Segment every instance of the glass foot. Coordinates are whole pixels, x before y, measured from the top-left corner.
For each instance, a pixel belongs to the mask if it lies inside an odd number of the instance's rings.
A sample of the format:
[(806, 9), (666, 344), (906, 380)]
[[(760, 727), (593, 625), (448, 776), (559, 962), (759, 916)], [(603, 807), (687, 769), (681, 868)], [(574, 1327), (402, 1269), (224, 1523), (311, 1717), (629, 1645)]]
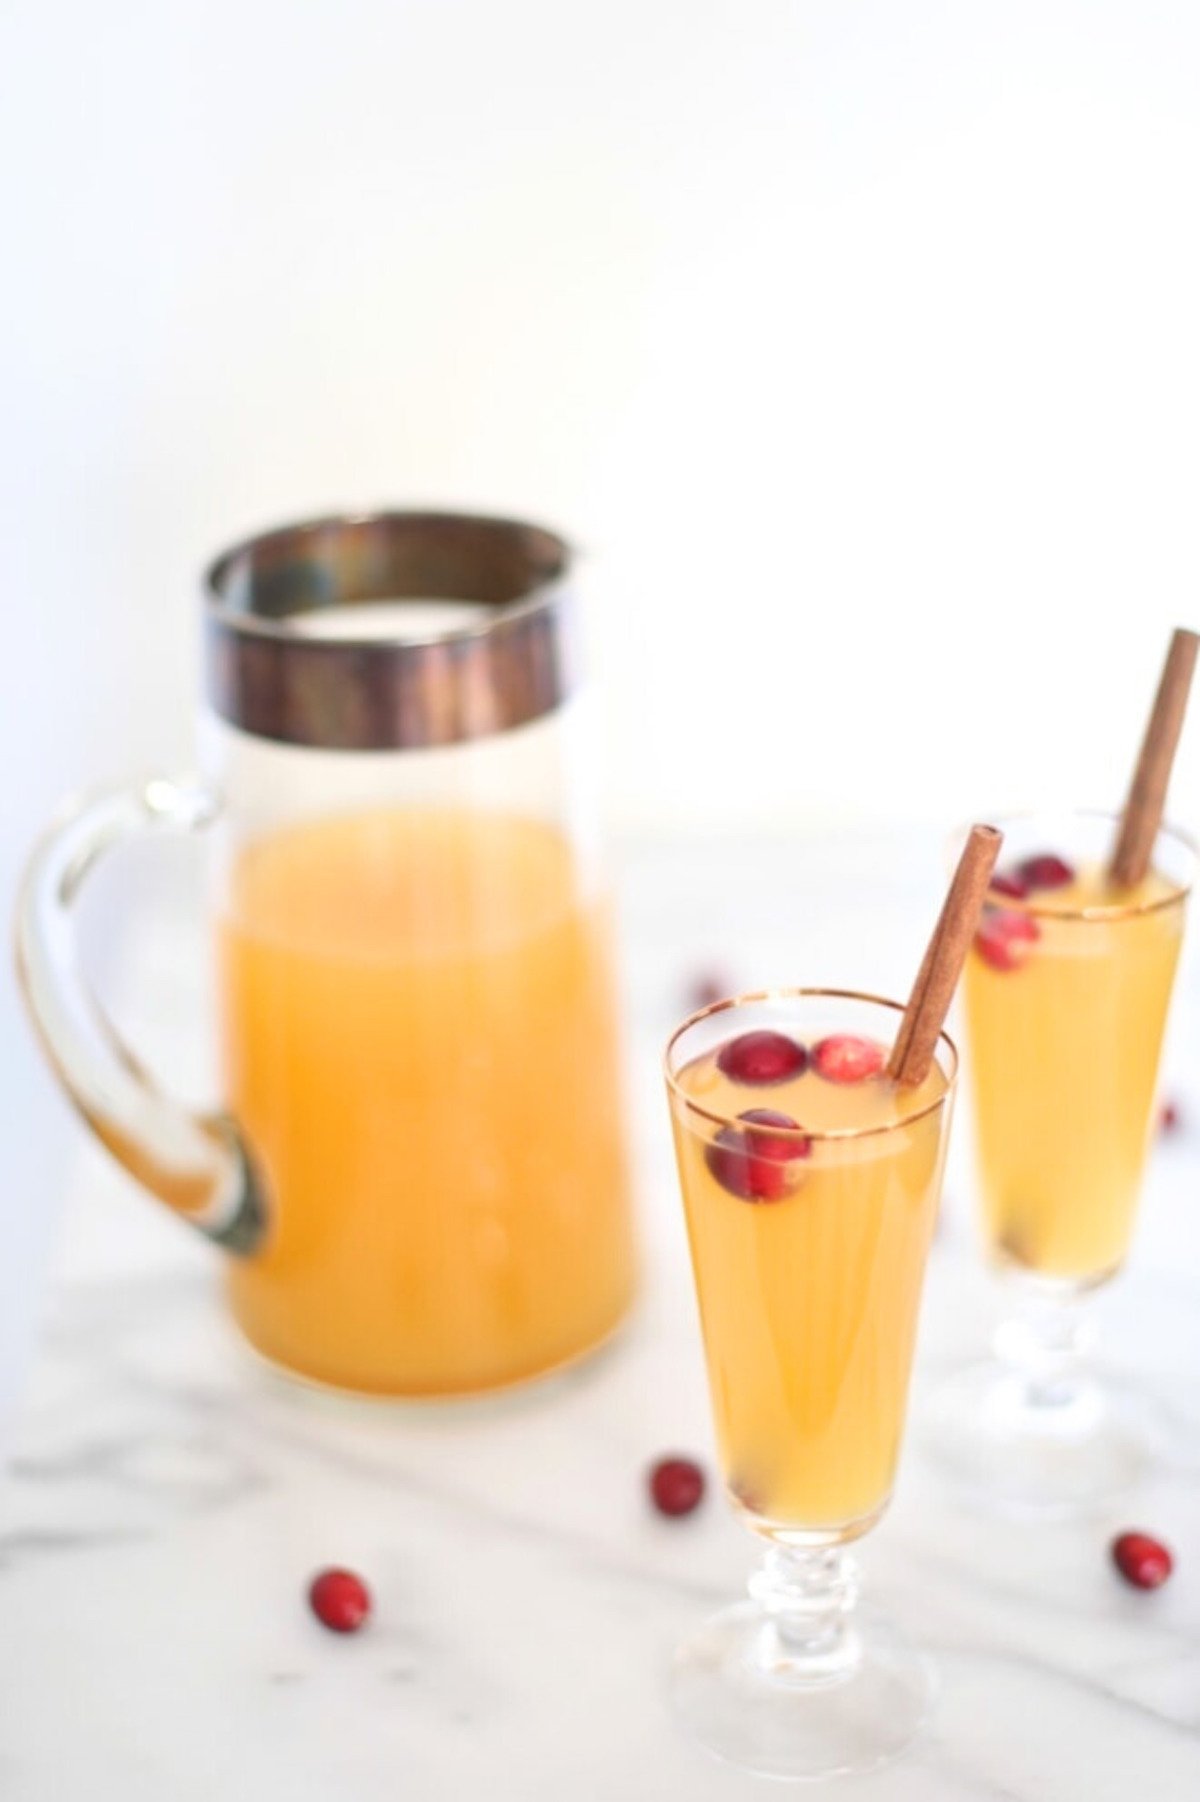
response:
[(1067, 1518), (1102, 1507), (1131, 1488), (1142, 1475), (1153, 1447), (1148, 1403), (1092, 1379), (1035, 1382), (997, 1359), (971, 1367), (947, 1381), (932, 1397), (917, 1437), (927, 1456), (963, 1494), (998, 1511), (1020, 1517)]
[(671, 1696), (676, 1716), (707, 1751), (746, 1770), (777, 1779), (814, 1779), (867, 1771), (897, 1756), (910, 1744), (927, 1717), (935, 1691), (932, 1668), (889, 1623), (855, 1615), (853, 1626), (830, 1647), (827, 1659), (793, 1659), (785, 1634), (759, 1602), (750, 1600), (715, 1615), (678, 1649), (671, 1676)]

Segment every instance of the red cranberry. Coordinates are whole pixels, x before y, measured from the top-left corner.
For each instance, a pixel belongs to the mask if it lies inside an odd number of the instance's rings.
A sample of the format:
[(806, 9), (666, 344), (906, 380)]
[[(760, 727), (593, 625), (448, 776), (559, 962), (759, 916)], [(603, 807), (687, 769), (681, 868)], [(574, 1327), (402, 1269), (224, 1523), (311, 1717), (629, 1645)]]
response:
[[(745, 1127), (724, 1126), (706, 1150), (706, 1160), (711, 1173), (724, 1189), (741, 1199), (756, 1202), (781, 1201), (796, 1188), (800, 1177), (795, 1163), (810, 1154), (811, 1141), (793, 1136), (800, 1130), (797, 1122), (787, 1115), (767, 1109), (753, 1109), (738, 1115)], [(773, 1132), (764, 1128), (788, 1129)]]
[(1014, 911), (986, 909), (974, 941), (976, 951), (993, 969), (1006, 972), (1017, 969), (1026, 961), (1033, 945), (1041, 936), (1037, 922), (1028, 915)]
[(689, 1011), (695, 1013), (735, 994), (735, 986), (727, 976), (718, 970), (711, 969), (698, 972), (691, 977), (686, 985), (686, 998)]
[(705, 1490), (705, 1474), (696, 1462), (686, 1457), (673, 1456), (660, 1459), (648, 1473), (648, 1484), (653, 1505), (663, 1515), (674, 1517), (689, 1514), (700, 1504)]
[(807, 1066), (808, 1057), (804, 1047), (784, 1034), (767, 1030), (746, 1033), (725, 1043), (718, 1052), (717, 1063), (722, 1073), (734, 1080), (747, 1085), (773, 1085), (801, 1075)]
[(1027, 858), (1020, 863), (1016, 873), (1019, 880), (1023, 881), (1028, 889), (1053, 889), (1069, 885), (1075, 878), (1075, 871), (1070, 865), (1054, 853), (1042, 853)]
[(1162, 1105), (1160, 1112), (1160, 1126), (1162, 1131), (1166, 1133), (1173, 1133), (1179, 1128), (1181, 1121), (1181, 1114), (1178, 1104), (1172, 1100), (1167, 1100)]
[(991, 891), (1011, 899), (1026, 899), (1029, 893), (1029, 884), (1014, 872), (994, 872), (989, 883)]
[(834, 1034), (823, 1039), (813, 1048), (812, 1057), (814, 1068), (824, 1078), (832, 1082), (846, 1084), (855, 1083), (881, 1074), (887, 1058), (883, 1046), (874, 1041), (848, 1034)]
[(1110, 1549), (1114, 1564), (1124, 1579), (1135, 1587), (1142, 1589), (1155, 1589), (1162, 1585), (1170, 1575), (1173, 1567), (1172, 1554), (1167, 1546), (1150, 1535), (1137, 1531), (1127, 1531), (1117, 1536), (1112, 1542)]
[(363, 1626), (371, 1611), (371, 1596), (362, 1580), (352, 1572), (338, 1567), (321, 1571), (313, 1578), (309, 1591), (310, 1605), (318, 1620), (328, 1629), (343, 1634), (355, 1633)]

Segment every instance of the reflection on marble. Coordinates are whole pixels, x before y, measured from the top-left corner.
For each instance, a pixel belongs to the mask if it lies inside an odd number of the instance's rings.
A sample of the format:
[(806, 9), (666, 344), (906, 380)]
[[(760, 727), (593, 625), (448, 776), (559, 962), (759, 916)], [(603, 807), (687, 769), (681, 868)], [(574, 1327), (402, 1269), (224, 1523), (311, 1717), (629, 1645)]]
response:
[[(783, 846), (634, 848), (626, 863), (626, 910), (635, 1115), (648, 1270), (645, 1298), (621, 1340), (591, 1364), (502, 1402), (436, 1408), (343, 1403), (282, 1381), (244, 1350), (222, 1316), (211, 1254), (133, 1196), (93, 1149), (83, 1150), (68, 1232), (0, 1507), (0, 1793), (6, 1802), (210, 1802), (489, 1798), (491, 1802), (696, 1802), (763, 1795), (764, 1784), (711, 1763), (675, 1733), (663, 1707), (662, 1678), (674, 1639), (741, 1586), (753, 1553), (715, 1496), (693, 1519), (664, 1523), (645, 1507), (640, 1473), (659, 1451), (710, 1446), (703, 1380), (656, 1059), (689, 969), (717, 958), (747, 984), (823, 978), (902, 989), (934, 900), (938, 852), (840, 843), (799, 853)], [(943, 1687), (931, 1731), (908, 1760), (871, 1778), (807, 1792), (855, 1802), (1181, 1802), (1200, 1792), (1200, 1089), (1183, 1092), (1195, 1125), (1158, 1147), (1135, 1263), (1102, 1305), (1111, 1356), (1155, 1385), (1172, 1412), (1172, 1444), (1153, 1481), (1124, 1508), (1081, 1525), (1037, 1529), (989, 1520), (945, 1496), (912, 1443), (893, 1509), (862, 1555), (868, 1590), (937, 1658)], [(972, 1256), (961, 1133), (928, 1289), (914, 1406), (941, 1372), (982, 1345), (992, 1300)], [(129, 1017), (181, 1021), (198, 1005), (178, 924), (166, 918), (138, 950)], [(337, 1560), (369, 1577), (378, 1609), (369, 1631), (335, 1640), (308, 1618), (302, 1592), (312, 1569)], [(1180, 1566), (1169, 1587), (1150, 1597), (1122, 1588), (1106, 1566), (1107, 1536), (1121, 1524), (1147, 1524), (1174, 1543)], [(1200, 999), (1190, 976), (1169, 1063), (1195, 1071)]]

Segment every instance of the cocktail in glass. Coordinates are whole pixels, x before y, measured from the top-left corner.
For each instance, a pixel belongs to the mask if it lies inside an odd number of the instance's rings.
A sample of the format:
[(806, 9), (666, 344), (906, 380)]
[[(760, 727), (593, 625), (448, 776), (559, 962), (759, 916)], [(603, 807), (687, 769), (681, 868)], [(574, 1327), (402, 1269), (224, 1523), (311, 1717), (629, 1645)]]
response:
[(750, 1599), (714, 1617), (680, 1649), (672, 1676), (675, 1708), (707, 1748), (749, 1769), (784, 1778), (867, 1769), (902, 1750), (923, 1720), (931, 1691), (928, 1666), (893, 1628), (857, 1617), (855, 1571), (844, 1547), (874, 1526), (888, 1504), (899, 1454), (925, 1261), (938, 1206), (957, 1065), (956, 1049), (943, 1033), (925, 1081), (901, 1088), (885, 1071), (903, 1011), (899, 1004), (842, 991), (788, 990), (719, 1004), (685, 1021), (668, 1043), (666, 1075), (722, 1472), (734, 1509), (766, 1546), (765, 1562), (750, 1584)]
[(968, 960), (964, 981), (983, 1237), (989, 1261), (1009, 1282), (1015, 1308), (996, 1336), (996, 1358), (957, 1377), (935, 1398), (930, 1423), (932, 1445), (955, 1477), (986, 1498), (1019, 1512), (1069, 1513), (1120, 1492), (1138, 1472), (1146, 1446), (1146, 1406), (1130, 1406), (1087, 1371), (1086, 1297), (1117, 1273), (1129, 1251), (1156, 1109), (1159, 1060), (1196, 860), (1191, 845), (1169, 828), (1157, 832), (1148, 873), (1129, 887), (1114, 883), (1106, 867), (1119, 822), (1107, 813), (1070, 813), (1002, 821), (1007, 852)]

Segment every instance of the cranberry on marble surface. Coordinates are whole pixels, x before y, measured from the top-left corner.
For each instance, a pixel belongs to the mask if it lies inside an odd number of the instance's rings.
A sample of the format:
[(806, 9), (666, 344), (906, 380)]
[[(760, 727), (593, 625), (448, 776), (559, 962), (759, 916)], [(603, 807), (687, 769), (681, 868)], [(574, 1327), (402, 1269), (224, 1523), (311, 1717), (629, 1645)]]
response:
[(356, 1632), (363, 1626), (371, 1611), (371, 1596), (361, 1578), (349, 1570), (334, 1567), (323, 1570), (314, 1577), (309, 1588), (310, 1607), (317, 1618), (328, 1630), (344, 1634)]
[(648, 1486), (654, 1507), (664, 1516), (677, 1517), (691, 1513), (699, 1504), (705, 1492), (705, 1476), (701, 1467), (691, 1458), (675, 1455), (660, 1459), (648, 1472)]
[(1110, 1549), (1113, 1563), (1123, 1578), (1134, 1587), (1148, 1590), (1160, 1587), (1170, 1575), (1173, 1568), (1173, 1559), (1169, 1548), (1155, 1537), (1140, 1531), (1126, 1531), (1117, 1536), (1112, 1542)]
[(722, 1000), (733, 997), (736, 992), (736, 986), (728, 974), (715, 967), (695, 971), (685, 982), (684, 991), (686, 1006), (689, 1013), (703, 1010)]

